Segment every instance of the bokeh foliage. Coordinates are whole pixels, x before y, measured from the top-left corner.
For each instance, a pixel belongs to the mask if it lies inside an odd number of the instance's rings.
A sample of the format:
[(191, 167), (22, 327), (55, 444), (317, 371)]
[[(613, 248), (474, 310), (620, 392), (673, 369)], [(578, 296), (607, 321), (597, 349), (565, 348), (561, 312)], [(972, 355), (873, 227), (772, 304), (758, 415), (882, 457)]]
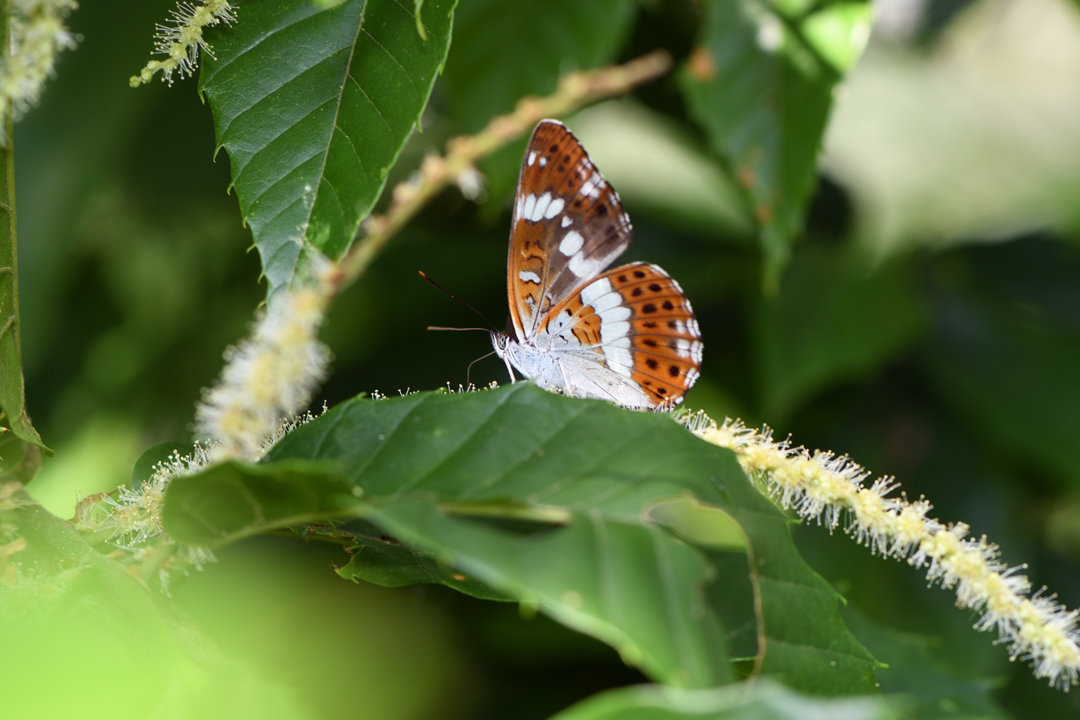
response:
[[(463, 0), (456, 11), (444, 76), (435, 80), (419, 134), (386, 145), (387, 169), (371, 186), (395, 183), (453, 133), (474, 130), (527, 92), (548, 93), (561, 72), (629, 58), (659, 46), (672, 51), (680, 70), (621, 101), (567, 119), (626, 203), (637, 234), (625, 259), (657, 262), (679, 279), (698, 312), (706, 342), (704, 372), (687, 405), (772, 425), (799, 443), (846, 453), (877, 472), (895, 474), (909, 496), (927, 495), (941, 519), (967, 521), (1071, 607), (1080, 606), (1080, 498), (1077, 469), (1080, 272), (1075, 191), (1080, 185), (1075, 73), (1080, 71), (1080, 24), (1075, 6), (1061, 0), (927, 2), (921, 25), (882, 15), (866, 54), (855, 67), (840, 27), (866, 11), (865, 2), (725, 2), (497, 3)], [(192, 82), (130, 90), (125, 79), (146, 60), (150, 30), (171, 5), (164, 2), (88, 4), (70, 19), (83, 44), (63, 58), (41, 106), (15, 128), (23, 356), (30, 416), (58, 458), (46, 461), (29, 491), (63, 518), (71, 515), (75, 498), (125, 483), (141, 450), (162, 440), (189, 441), (193, 404), (219, 371), (221, 349), (238, 338), (271, 284), (258, 285), (260, 229), (242, 227), (246, 200), (225, 156)], [(218, 563), (171, 585), (177, 616), (162, 617), (133, 578), (56, 523), (24, 507), (3, 513), (5, 529), (40, 522), (71, 546), (35, 551), (43, 569), (84, 552), (71, 584), (41, 589), (59, 619), (2, 644), (37, 648), (41, 664), (59, 656), (68, 691), (53, 696), (59, 709), (86, 708), (118, 677), (135, 688), (109, 716), (136, 715), (177, 676), (197, 708), (235, 701), (237, 687), (283, 717), (366, 711), (371, 717), (548, 717), (599, 691), (647, 680), (609, 648), (515, 604), (481, 601), (435, 584), (390, 589), (344, 582), (334, 573), (355, 559), (340, 549), (283, 538), (250, 539), (221, 550)], [(507, 204), (521, 151), (512, 147), (486, 161), (487, 202), (479, 206), (446, 192), (397, 238), (361, 281), (336, 302), (323, 336), (335, 353), (335, 374), (319, 395), (333, 405), (361, 393), (464, 383), (467, 363), (488, 350), (483, 335), (425, 333), (424, 326), (476, 323), (415, 277), (421, 268), (496, 319), (503, 317)], [(971, 620), (909, 568), (871, 557), (847, 538), (800, 526), (793, 535), (805, 559), (859, 612), (846, 625), (884, 667), (874, 671), (899, 717), (1072, 717), (1077, 696), (1052, 693), (970, 627)], [(515, 548), (537, 527), (473, 525), (420, 504), (356, 531), (384, 551), (410, 540), (429, 558), (425, 578), (496, 597), (525, 581), (493, 560), (470, 559), (504, 586), (462, 587), (446, 560), (496, 547), (473, 538), (510, 537)], [(728, 550), (701, 550), (719, 579), (704, 589), (733, 657), (753, 655), (754, 627), (747, 625), (746, 555)], [(685, 700), (623, 694), (568, 711), (568, 717), (743, 717), (721, 697), (700, 699), (689, 716)], [(209, 37), (225, 63), (230, 40), (269, 0), (240, 2), (238, 26)], [(327, 247), (342, 247), (377, 193), (369, 193)], [(500, 364), (488, 360), (473, 368), (472, 381), (505, 380)], [(117, 604), (132, 623), (122, 628), (97, 624)], [(432, 28), (451, 5), (425, 2), (422, 15)], [(757, 171), (746, 173), (747, 148), (761, 144)], [(70, 649), (110, 647), (105, 663)], [(137, 663), (149, 637), (161, 653)], [(324, 8), (325, 13), (355, 11), (359, 2)], [(1038, 27), (1041, 53), (1027, 46)], [(91, 612), (77, 598), (98, 597)]]

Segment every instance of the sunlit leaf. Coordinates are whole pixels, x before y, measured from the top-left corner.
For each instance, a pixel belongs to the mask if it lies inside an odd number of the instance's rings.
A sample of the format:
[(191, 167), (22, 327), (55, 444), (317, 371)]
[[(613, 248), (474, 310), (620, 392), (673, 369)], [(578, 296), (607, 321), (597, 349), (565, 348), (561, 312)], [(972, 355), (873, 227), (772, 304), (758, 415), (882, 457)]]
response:
[(0, 681), (5, 717), (61, 717), (104, 718), (169, 716), (180, 719), (214, 717), (290, 720), (314, 717), (297, 704), (289, 689), (260, 679), (244, 667), (227, 660), (197, 625), (162, 605), (163, 597), (153, 594), (131, 569), (101, 555), (84, 542), (72, 526), (34, 503), (24, 492), (0, 485), (0, 648)]
[(334, 258), (346, 249), (383, 189), (388, 173), (422, 113), (449, 47), (454, 0), (429, 0), (422, 9), (427, 41), (419, 36), (413, 10), (397, 0), (346, 0), (338, 4), (250, 2), (241, 5), (242, 21), (212, 34), (216, 58), (205, 61), (199, 85), (214, 113), (217, 143), (229, 152), (233, 182), (244, 218), (253, 231), (271, 293), (291, 282), (305, 241)]

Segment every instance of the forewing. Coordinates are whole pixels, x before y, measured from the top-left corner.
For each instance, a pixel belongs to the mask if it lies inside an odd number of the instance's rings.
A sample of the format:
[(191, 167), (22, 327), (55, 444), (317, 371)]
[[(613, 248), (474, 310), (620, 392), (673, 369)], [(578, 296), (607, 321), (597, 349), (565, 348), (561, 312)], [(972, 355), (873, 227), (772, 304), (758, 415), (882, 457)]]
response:
[(513, 214), (508, 261), (508, 290), (511, 315), (519, 341), (534, 337), (539, 329), (540, 321), (548, 312), (599, 273), (626, 249), (632, 237), (632, 227), (616, 193), (595, 168), (577, 139), (559, 121), (545, 120), (537, 126), (527, 148), (523, 162)]
[(659, 267), (645, 263), (632, 263), (605, 272), (554, 308), (544, 320), (540, 333), (554, 351), (562, 350), (601, 364), (636, 385), (653, 406), (677, 404), (699, 376), (703, 348), (699, 327), (690, 304), (678, 283)]

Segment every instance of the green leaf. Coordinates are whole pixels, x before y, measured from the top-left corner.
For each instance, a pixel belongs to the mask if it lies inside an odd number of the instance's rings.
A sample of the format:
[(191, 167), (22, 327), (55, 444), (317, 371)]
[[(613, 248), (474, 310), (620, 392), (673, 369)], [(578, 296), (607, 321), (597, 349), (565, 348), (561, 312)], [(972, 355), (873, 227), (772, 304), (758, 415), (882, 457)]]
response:
[(437, 505), (421, 497), (388, 505), (371, 516), (374, 521), (402, 538), (441, 553), (456, 566), (491, 585), (540, 608), (565, 625), (598, 638), (618, 649), (626, 663), (640, 667), (654, 678), (676, 686), (705, 687), (732, 681), (722, 634), (713, 614), (704, 607), (701, 586), (711, 578), (711, 569), (700, 553), (656, 527), (639, 521), (615, 520), (596, 510), (575, 514), (572, 523), (556, 531), (523, 537), (448, 516)]
[(233, 182), (245, 221), (251, 225), (271, 294), (290, 283), (300, 261), (304, 242), (335, 258), (345, 251), (382, 191), (388, 174), (426, 105), (449, 46), (455, 0), (431, 0), (423, 6), (427, 41), (418, 36), (415, 14), (396, 0), (348, 0), (332, 6), (301, 0), (297, 2), (246, 2), (240, 7), (240, 22), (211, 34), (216, 57), (205, 60), (199, 84), (214, 113), (217, 144), (229, 152)]
[(658, 686), (641, 686), (622, 688), (597, 695), (554, 716), (551, 720), (857, 720), (872, 720), (892, 717), (881, 700), (866, 698), (839, 700), (823, 700), (799, 694), (774, 683), (760, 681), (751, 688), (746, 686), (697, 690), (689, 690)]
[(1031, 240), (988, 247), (973, 247), (942, 262), (935, 315), (937, 324), (921, 358), (938, 393), (971, 428), (984, 435), (990, 446), (1028, 472), (1032, 463), (1069, 488), (1080, 489), (1080, 382), (1076, 381), (1080, 358), (1080, 334), (1076, 322), (1080, 293), (1076, 280), (1080, 271), (1080, 255), (1075, 246), (1057, 242)]
[(94, 551), (65, 520), (55, 517), (10, 484), (0, 487), (0, 648), (0, 678), (5, 716), (106, 718), (147, 717), (193, 718), (216, 717), (292, 719), (315, 717), (298, 704), (289, 689), (258, 678), (245, 667), (226, 659), (200, 628), (153, 593), (127, 567)]
[(0, 484), (8, 482), (29, 483), (36, 474), (42, 459), (42, 454), (40, 446), (28, 443), (21, 440), (12, 432), (5, 432), (0, 437)]
[(38, 433), (31, 423), (26, 410), (21, 354), (16, 222), (15, 213), (14, 158), (10, 143), (13, 133), (13, 124), (9, 116), (0, 127), (4, 139), (0, 147), (0, 165), (2, 172), (0, 183), (0, 409), (4, 417), (4, 423), (18, 439), (37, 446), (50, 458), (54, 453), (44, 445)]
[(569, 70), (595, 68), (612, 62), (626, 37), (636, 12), (635, 3), (625, 0), (595, 0), (585, 3), (574, 0), (464, 0), (458, 9), (455, 20), (455, 44), (447, 62), (444, 82), (456, 120), (468, 132), (479, 131), (493, 116), (511, 111), (519, 99), (529, 94), (544, 95), (554, 91), (560, 74)]
[(970, 679), (961, 677), (941, 666), (930, 649), (933, 639), (899, 632), (876, 624), (850, 608), (844, 611), (844, 617), (854, 632), (887, 666), (877, 671), (882, 692), (898, 717), (925, 720), (944, 720), (948, 718), (967, 718), (973, 720), (1007, 720), (1011, 717), (999, 707), (991, 695), (996, 683), (988, 679)]
[(162, 515), (164, 525), (172, 538), (185, 545), (215, 547), (264, 530), (333, 517), (355, 504), (354, 490), (337, 476), (335, 463), (291, 460), (270, 465), (250, 465), (239, 462), (226, 462), (215, 465), (200, 473), (198, 483), (172, 481), (166, 492), (167, 499)]
[[(362, 491), (362, 502), (353, 509), (401, 541), (430, 553), (468, 577), (538, 607), (562, 622), (611, 643), (630, 661), (664, 682), (701, 688), (730, 680), (720, 629), (701, 589), (707, 582), (719, 587), (746, 577), (747, 565), (733, 578), (717, 577), (708, 556), (650, 520), (652, 511), (670, 500), (687, 499), (723, 510), (715, 516), (725, 545), (735, 522), (753, 558), (750, 569), (760, 590), (762, 615), (755, 619), (752, 601), (742, 609), (750, 624), (758, 624), (766, 644), (764, 672), (781, 674), (787, 683), (816, 693), (873, 693), (873, 660), (845, 629), (836, 606), (836, 593), (797, 556), (784, 516), (749, 483), (731, 453), (698, 440), (666, 415), (623, 411), (602, 402), (568, 399), (522, 383), (496, 391), (453, 395), (428, 393), (379, 401), (354, 398), (285, 437), (265, 459), (267, 473), (284, 460), (336, 461), (346, 484)], [(219, 492), (217, 483), (200, 475), (175, 478), (166, 496), (165, 529), (183, 542), (221, 541), (271, 527), (270, 514), (247, 530), (237, 525), (260, 502), (261, 484), (253, 478), (242, 481), (243, 492)], [(303, 507), (343, 507), (340, 488), (329, 488), (327, 496)], [(662, 519), (686, 537), (700, 536), (700, 516), (692, 534), (671, 517)], [(299, 511), (282, 507), (277, 523), (295, 522)], [(181, 502), (202, 516), (199, 522), (188, 521)]]
[(193, 444), (177, 441), (168, 441), (152, 446), (143, 452), (134, 464), (129, 485), (134, 488), (149, 481), (153, 475), (155, 466), (160, 463), (166, 462), (176, 454), (183, 456), (190, 454), (194, 449)]
[(422, 583), (435, 583), (444, 585), (476, 598), (491, 600), (510, 600), (511, 598), (490, 588), (474, 578), (462, 574), (455, 568), (438, 560), (434, 555), (403, 544), (392, 539), (353, 535), (357, 542), (347, 548), (351, 555), (350, 562), (335, 571), (342, 577), (357, 582), (361, 580), (386, 587), (398, 587)]
[[(614, 61), (628, 34), (637, 10), (635, 3), (628, 0), (512, 0), (465, 0), (458, 9), (455, 18), (455, 44), (447, 60), (444, 82), (454, 121), (463, 132), (476, 132), (497, 115), (510, 112), (520, 99), (528, 95), (545, 95), (555, 91), (560, 74), (571, 70), (596, 68)], [(524, 139), (503, 149), (481, 163), (481, 169), (487, 177), (487, 194), (496, 210), (514, 190), (525, 145)]]
[(712, 149), (726, 160), (748, 197), (758, 222), (765, 258), (765, 287), (775, 291), (795, 237), (801, 230), (806, 205), (814, 182), (816, 159), (840, 71), (851, 66), (869, 34), (870, 2), (814, 4), (760, 0), (712, 0), (706, 3), (707, 19), (697, 48), (679, 79), (692, 116), (703, 126)]
[(920, 337), (928, 325), (928, 312), (920, 295), (900, 266), (878, 268), (874, 273), (836, 253), (808, 249), (798, 253), (784, 274), (779, 296), (761, 299), (755, 321), (755, 334), (762, 413), (773, 424), (782, 423), (800, 404), (834, 384), (862, 379), (877, 371)]

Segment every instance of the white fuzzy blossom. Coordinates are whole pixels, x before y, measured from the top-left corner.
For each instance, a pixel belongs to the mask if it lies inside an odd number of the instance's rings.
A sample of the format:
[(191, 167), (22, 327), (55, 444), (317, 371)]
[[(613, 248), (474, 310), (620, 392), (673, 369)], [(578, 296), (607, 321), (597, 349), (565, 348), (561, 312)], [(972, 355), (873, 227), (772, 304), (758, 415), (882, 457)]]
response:
[(130, 86), (135, 87), (149, 82), (157, 72), (161, 72), (163, 80), (171, 85), (174, 73), (178, 73), (181, 78), (191, 76), (197, 67), (200, 51), (214, 57), (212, 50), (203, 37), (204, 28), (222, 23), (231, 24), (236, 20), (235, 9), (227, 0), (204, 0), (199, 4), (180, 2), (175, 10), (170, 11), (171, 24), (157, 24), (155, 39), (155, 53), (166, 56), (163, 60), (152, 59), (137, 75), (130, 78)]
[(196, 432), (215, 444), (215, 459), (232, 457), (253, 460), (262, 455), (268, 438), (277, 432), (283, 418), (294, 416), (307, 405), (316, 386), (325, 378), (330, 357), (329, 349), (317, 338), (329, 298), (324, 283), (313, 287), (302, 287), (279, 293), (272, 298), (267, 309), (257, 320), (251, 336), (225, 352), (226, 364), (218, 384), (205, 392), (196, 414)]
[(67, 29), (64, 22), (68, 14), (77, 8), (76, 0), (11, 0), (8, 6), (10, 14), (8, 20), (9, 50), (0, 69), (0, 127), (10, 117), (17, 119), (39, 101), (46, 79), (53, 75), (56, 57), (60, 51), (75, 47), (76, 39)]
[(728, 419), (720, 426), (701, 413), (682, 419), (689, 429), (702, 439), (735, 452), (745, 473), (759, 480), (782, 508), (792, 509), (801, 517), (835, 529), (843, 518), (847, 520), (846, 531), (877, 554), (905, 560), (913, 566), (926, 569), (928, 581), (956, 591), (956, 606), (982, 613), (975, 627), (982, 631), (995, 629), (1009, 649), (1010, 660), (1031, 661), (1035, 675), (1064, 690), (1080, 682), (1080, 611), (1067, 609), (1042, 590), (1031, 595), (1030, 581), (1016, 569), (1001, 563), (999, 548), (983, 538), (968, 538), (969, 527), (963, 524), (945, 524), (927, 516), (933, 506), (923, 498), (911, 503), (906, 497), (887, 497), (898, 485), (890, 478), (880, 478), (866, 486), (871, 474), (848, 458), (774, 441), (768, 428), (760, 432)]
[[(217, 561), (210, 548), (176, 545), (165, 531), (162, 521), (162, 512), (166, 490), (173, 479), (201, 472), (212, 464), (216, 456), (214, 443), (204, 445), (196, 443), (193, 452), (183, 456), (175, 449), (169, 457), (155, 465), (149, 478), (133, 487), (122, 487), (115, 493), (91, 496), (78, 505), (73, 524), (83, 534), (102, 534), (104, 539), (127, 553), (128, 559), (138, 562), (152, 561), (160, 543), (171, 547), (171, 553), (161, 564), (158, 571), (161, 587), (167, 594), (170, 574), (177, 569), (186, 574), (188, 568), (202, 569), (204, 565)], [(313, 414), (307, 412), (302, 415), (281, 421), (276, 431), (263, 439), (262, 455), (289, 432), (315, 419)], [(4, 509), (4, 486), (0, 484), (0, 509)], [(0, 560), (4, 549), (0, 545)]]
[(161, 517), (165, 491), (171, 480), (176, 477), (195, 474), (206, 468), (210, 461), (210, 449), (196, 443), (194, 450), (184, 457), (175, 450), (167, 459), (156, 464), (149, 479), (134, 487), (121, 487), (116, 497), (105, 495), (100, 503), (94, 505), (91, 512), (77, 513), (77, 527), (83, 531), (110, 530), (107, 540), (130, 550), (164, 534)]

